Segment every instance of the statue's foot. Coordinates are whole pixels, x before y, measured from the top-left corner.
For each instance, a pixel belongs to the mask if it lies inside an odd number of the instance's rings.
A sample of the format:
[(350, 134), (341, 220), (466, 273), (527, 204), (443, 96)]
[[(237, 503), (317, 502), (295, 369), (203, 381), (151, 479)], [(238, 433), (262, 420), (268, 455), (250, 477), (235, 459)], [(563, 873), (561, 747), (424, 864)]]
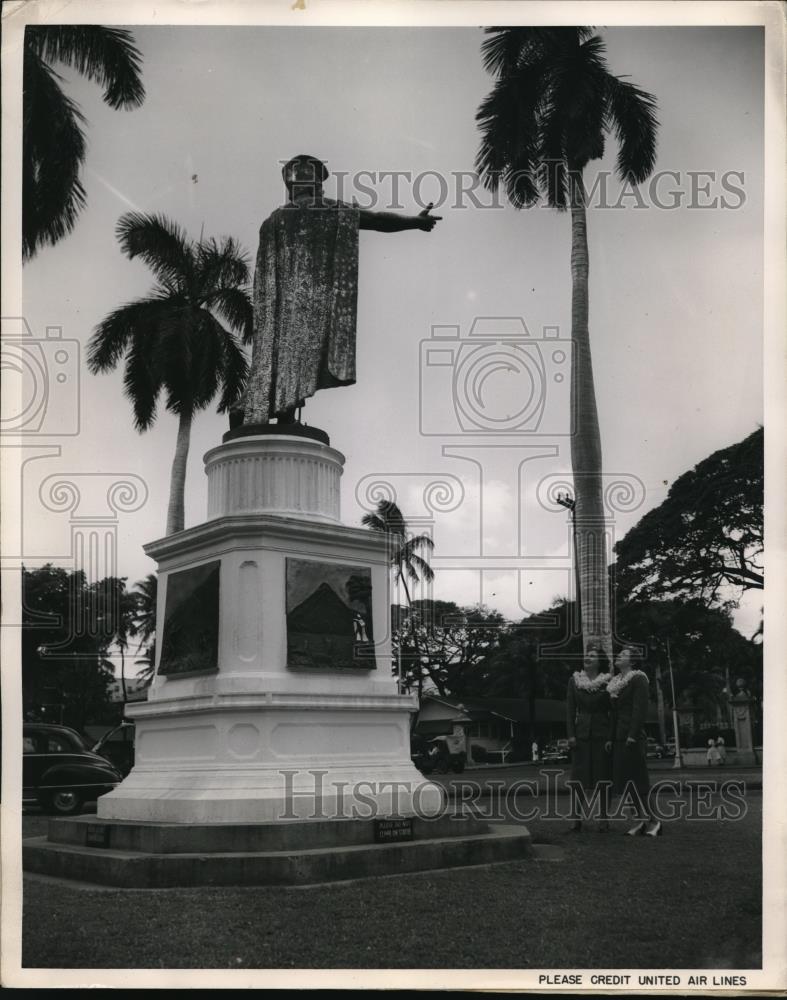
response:
[(277, 418), (277, 424), (281, 425), (285, 424), (288, 425), (301, 422), (296, 417), (298, 407), (292, 407), (280, 412), (281, 413), (276, 414)]

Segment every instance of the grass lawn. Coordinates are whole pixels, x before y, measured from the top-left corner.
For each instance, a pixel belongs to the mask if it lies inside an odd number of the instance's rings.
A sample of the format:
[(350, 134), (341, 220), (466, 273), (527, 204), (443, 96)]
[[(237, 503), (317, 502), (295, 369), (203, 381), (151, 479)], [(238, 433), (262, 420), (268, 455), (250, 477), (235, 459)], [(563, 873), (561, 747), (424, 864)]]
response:
[[(535, 840), (561, 844), (562, 861), (539, 860), (301, 888), (125, 890), (94, 889), (36, 877), (24, 879), (23, 966), (30, 968), (505, 968), (755, 968), (761, 965), (761, 794), (749, 791), (747, 817), (737, 822), (677, 821), (667, 824), (662, 838), (631, 838), (623, 835), (627, 824), (621, 821), (606, 836), (593, 830), (565, 837), (566, 822), (539, 819), (527, 824)], [(25, 817), (25, 837), (45, 832), (44, 819)]]

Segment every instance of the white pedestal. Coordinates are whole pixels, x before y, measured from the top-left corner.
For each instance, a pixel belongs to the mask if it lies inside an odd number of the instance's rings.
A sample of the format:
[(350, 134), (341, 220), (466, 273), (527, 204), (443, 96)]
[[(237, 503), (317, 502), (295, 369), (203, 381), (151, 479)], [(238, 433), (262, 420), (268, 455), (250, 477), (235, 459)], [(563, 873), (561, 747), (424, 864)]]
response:
[[(388, 551), (385, 537), (371, 531), (346, 527), (339, 522), (338, 483), (344, 457), (332, 448), (309, 439), (268, 435), (235, 439), (209, 451), (205, 458), (209, 481), (209, 521), (147, 545), (144, 550), (159, 563), (158, 623), (164, 623), (168, 578), (174, 573), (209, 563), (219, 563), (219, 617), (217, 670), (195, 674), (156, 675), (147, 702), (127, 707), (136, 724), (135, 765), (128, 778), (98, 802), (98, 818), (185, 823), (212, 823), (439, 814), (445, 805), (442, 789), (423, 778), (410, 761), (410, 713), (416, 709), (414, 696), (399, 695), (391, 672)], [(371, 572), (375, 667), (292, 669), (287, 667), (286, 564), (288, 558), (368, 568)], [(159, 626), (157, 656), (159, 668), (164, 644)]]

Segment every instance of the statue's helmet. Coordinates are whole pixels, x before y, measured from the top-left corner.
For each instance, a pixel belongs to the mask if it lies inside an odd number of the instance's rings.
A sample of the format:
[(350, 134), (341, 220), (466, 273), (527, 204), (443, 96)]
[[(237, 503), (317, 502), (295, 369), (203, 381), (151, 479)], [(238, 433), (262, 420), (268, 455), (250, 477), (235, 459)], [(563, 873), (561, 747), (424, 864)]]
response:
[(288, 161), (283, 167), (282, 175), (285, 182), (292, 181), (306, 182), (313, 181), (324, 182), (330, 174), (324, 163), (316, 157), (308, 154), (299, 154)]

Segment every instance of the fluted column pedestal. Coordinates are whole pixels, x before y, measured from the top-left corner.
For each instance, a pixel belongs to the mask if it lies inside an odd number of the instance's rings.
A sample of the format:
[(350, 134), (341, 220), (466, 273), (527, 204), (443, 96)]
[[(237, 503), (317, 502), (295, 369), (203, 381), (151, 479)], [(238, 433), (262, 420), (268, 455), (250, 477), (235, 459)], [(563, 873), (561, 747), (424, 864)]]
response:
[(340, 481), (345, 456), (321, 441), (285, 435), (246, 436), (229, 440), (208, 452), (204, 458), (208, 484), (208, 520), (234, 514), (270, 514), (338, 524), (340, 520)]

